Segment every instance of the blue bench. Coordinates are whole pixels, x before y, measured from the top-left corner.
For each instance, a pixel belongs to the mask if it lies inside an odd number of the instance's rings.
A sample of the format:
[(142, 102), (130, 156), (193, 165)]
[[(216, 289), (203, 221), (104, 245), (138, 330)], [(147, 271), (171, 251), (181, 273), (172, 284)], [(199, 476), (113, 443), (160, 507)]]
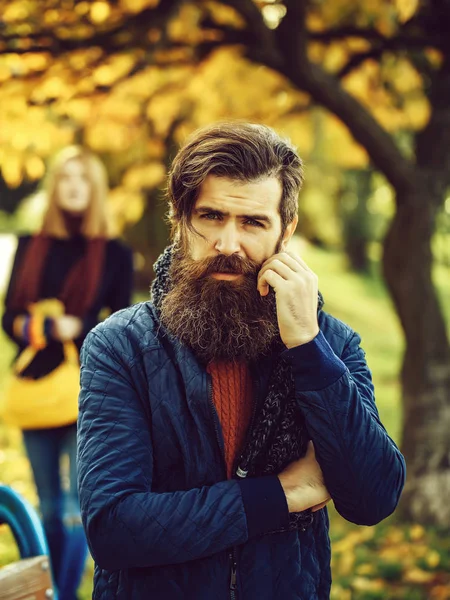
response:
[[(37, 513), (28, 501), (8, 486), (0, 485), (0, 524), (7, 524), (11, 530), (18, 547), (21, 559), (27, 559), (44, 555), (49, 555), (48, 546), (42, 524)], [(57, 600), (57, 596), (54, 589), (52, 595), (49, 589), (48, 591), (51, 595), (45, 596)]]

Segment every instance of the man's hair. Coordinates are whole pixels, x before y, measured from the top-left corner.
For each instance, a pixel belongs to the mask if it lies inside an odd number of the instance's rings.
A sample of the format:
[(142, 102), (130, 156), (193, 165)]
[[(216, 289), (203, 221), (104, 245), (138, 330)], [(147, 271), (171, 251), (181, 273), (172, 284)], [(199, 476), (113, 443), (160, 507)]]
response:
[(268, 177), (277, 177), (282, 186), (282, 194), (279, 209), (283, 231), (298, 213), (298, 195), (303, 182), (303, 173), (302, 162), (295, 149), (288, 141), (283, 139), (272, 129), (264, 125), (238, 122), (224, 122), (211, 125), (194, 132), (175, 156), (169, 175), (167, 192), (170, 209), (169, 216), (172, 226), (172, 233), (178, 232), (181, 223), (191, 229), (191, 215), (202, 184), (208, 175), (228, 178), (244, 182), (253, 182)]

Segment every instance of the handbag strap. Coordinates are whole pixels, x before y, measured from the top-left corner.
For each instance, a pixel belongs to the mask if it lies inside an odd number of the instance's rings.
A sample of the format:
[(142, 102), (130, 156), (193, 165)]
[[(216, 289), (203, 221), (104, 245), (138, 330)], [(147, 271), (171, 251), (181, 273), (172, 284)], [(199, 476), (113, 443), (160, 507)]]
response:
[[(14, 363), (13, 370), (16, 375), (20, 375), (31, 363), (37, 354), (38, 350), (30, 346), (27, 346), (18, 357)], [(73, 341), (63, 342), (64, 361), (76, 364), (79, 364), (79, 357), (77, 348)]]

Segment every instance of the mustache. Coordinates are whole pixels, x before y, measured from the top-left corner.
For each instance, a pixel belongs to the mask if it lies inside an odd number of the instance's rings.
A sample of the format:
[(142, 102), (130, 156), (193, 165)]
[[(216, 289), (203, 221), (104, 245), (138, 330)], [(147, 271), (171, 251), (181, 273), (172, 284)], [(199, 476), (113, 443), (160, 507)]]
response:
[(261, 268), (260, 264), (252, 260), (233, 254), (226, 256), (222, 254), (198, 261), (199, 277), (206, 277), (215, 273), (235, 273), (239, 275), (256, 275)]
[(195, 260), (187, 256), (182, 252), (178, 252), (174, 257), (170, 270), (171, 279), (173, 284), (181, 283), (183, 280), (200, 281), (215, 273), (226, 273), (239, 274), (252, 279), (257, 279), (257, 275), (262, 265), (262, 263), (235, 255), (226, 255), (220, 254), (216, 256)]

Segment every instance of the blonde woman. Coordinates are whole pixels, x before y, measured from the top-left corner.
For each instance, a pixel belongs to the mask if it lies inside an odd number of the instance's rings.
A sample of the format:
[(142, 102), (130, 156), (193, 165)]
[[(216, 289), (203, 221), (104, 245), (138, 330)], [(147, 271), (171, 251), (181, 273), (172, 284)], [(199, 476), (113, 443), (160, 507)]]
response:
[[(69, 147), (60, 152), (49, 170), (44, 187), (49, 202), (41, 230), (37, 235), (20, 237), (12, 272), (3, 319), (3, 328), (17, 345), (19, 352), (29, 346), (37, 350), (36, 356), (21, 375), (36, 380), (52, 372), (64, 359), (63, 342), (73, 341), (79, 350), (86, 335), (98, 321), (100, 311), (106, 307), (113, 312), (130, 304), (132, 281), (132, 252), (117, 240), (108, 238), (106, 199), (108, 189), (106, 171), (99, 158), (81, 147)], [(41, 512), (50, 550), (54, 575), (61, 600), (73, 600), (83, 572), (87, 548), (81, 524), (76, 479), (76, 422), (65, 426), (42, 429), (28, 429), (23, 431), (25, 445), (31, 464), (39, 498)], [(39, 315), (31, 309), (44, 301), (47, 305), (56, 304), (62, 308), (59, 315)], [(68, 455), (70, 468), (68, 486), (63, 485), (60, 469), (62, 455)]]

